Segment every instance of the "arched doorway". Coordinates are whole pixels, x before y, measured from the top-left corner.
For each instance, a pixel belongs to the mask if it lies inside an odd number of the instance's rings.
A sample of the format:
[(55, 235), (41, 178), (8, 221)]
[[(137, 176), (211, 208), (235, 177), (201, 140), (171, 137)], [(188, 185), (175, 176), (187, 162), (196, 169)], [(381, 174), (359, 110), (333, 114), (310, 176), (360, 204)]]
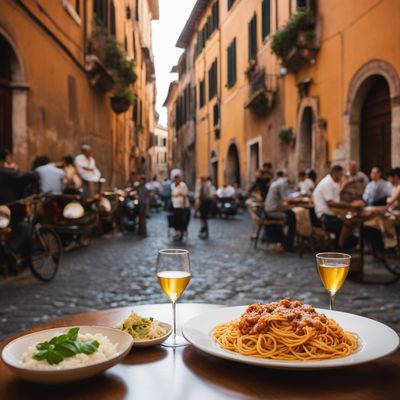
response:
[(226, 164), (225, 177), (226, 183), (231, 184), (236, 184), (240, 187), (241, 183), (240, 170), (239, 155), (238, 150), (236, 144), (232, 143), (229, 147), (228, 150)]
[(25, 80), (25, 75), (20, 55), (14, 42), (11, 35), (0, 24), (0, 147), (5, 147), (13, 152), (14, 158), (21, 168), (27, 168), (29, 164), (28, 151), (27, 128), (27, 114), (28, 86)]
[(360, 164), (362, 170), (367, 173), (373, 164), (379, 164), (387, 168), (391, 166), (400, 164), (400, 79), (395, 69), (384, 60), (374, 59), (363, 65), (354, 75), (350, 83), (349, 87), (344, 124), (345, 129), (344, 136), (343, 161), (352, 159)]
[(5, 148), (11, 151), (12, 149), (12, 101), (11, 80), (12, 82), (11, 63), (12, 49), (4, 37), (0, 35), (0, 148)]
[(360, 167), (365, 173), (369, 173), (371, 169), (374, 165), (381, 165), (386, 170), (391, 167), (391, 107), (389, 87), (386, 80), (381, 76), (373, 76), (368, 79), (369, 89), (367, 93), (361, 109), (360, 138)]
[(303, 113), (301, 118), (299, 135), (298, 140), (299, 140), (298, 149), (298, 171), (306, 170), (306, 169), (314, 167), (313, 163), (313, 112), (311, 107), (308, 106), (304, 108)]

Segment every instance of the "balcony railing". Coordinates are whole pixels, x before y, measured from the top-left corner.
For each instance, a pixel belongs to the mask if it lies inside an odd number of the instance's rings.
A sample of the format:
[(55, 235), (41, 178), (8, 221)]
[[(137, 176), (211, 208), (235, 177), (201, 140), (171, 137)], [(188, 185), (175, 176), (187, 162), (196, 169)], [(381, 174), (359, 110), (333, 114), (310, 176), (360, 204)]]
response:
[(248, 100), (245, 105), (245, 107), (255, 114), (261, 117), (266, 115), (267, 112), (273, 107), (277, 91), (277, 83), (278, 79), (277, 75), (271, 74), (266, 74), (265, 69), (256, 67), (248, 73), (249, 87), (249, 93)]

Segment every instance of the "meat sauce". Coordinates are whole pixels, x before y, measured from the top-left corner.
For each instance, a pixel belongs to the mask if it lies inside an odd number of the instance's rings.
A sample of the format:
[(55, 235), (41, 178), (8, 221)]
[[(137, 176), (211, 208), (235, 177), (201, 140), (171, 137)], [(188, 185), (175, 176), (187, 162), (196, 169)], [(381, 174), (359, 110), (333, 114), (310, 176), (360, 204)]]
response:
[(304, 328), (309, 327), (313, 328), (319, 332), (328, 321), (325, 315), (317, 313), (312, 306), (303, 304), (300, 300), (291, 301), (290, 299), (286, 298), (276, 302), (265, 304), (253, 304), (249, 306), (239, 319), (237, 325), (242, 334), (256, 334), (268, 332), (269, 326), (268, 321), (271, 316), (279, 315), (285, 317), (296, 333), (300, 335), (304, 334)]

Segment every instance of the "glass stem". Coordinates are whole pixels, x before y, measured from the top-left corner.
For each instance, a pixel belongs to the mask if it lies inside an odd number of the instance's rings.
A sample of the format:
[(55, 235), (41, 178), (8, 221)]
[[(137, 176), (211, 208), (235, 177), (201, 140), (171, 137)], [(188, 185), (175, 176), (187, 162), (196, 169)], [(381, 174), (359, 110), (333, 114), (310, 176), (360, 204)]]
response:
[(173, 339), (175, 342), (176, 334), (176, 300), (173, 300), (172, 302), (173, 318), (173, 332), (172, 337), (173, 335)]
[(333, 310), (334, 306), (335, 294), (330, 293), (330, 305), (329, 303), (330, 310)]

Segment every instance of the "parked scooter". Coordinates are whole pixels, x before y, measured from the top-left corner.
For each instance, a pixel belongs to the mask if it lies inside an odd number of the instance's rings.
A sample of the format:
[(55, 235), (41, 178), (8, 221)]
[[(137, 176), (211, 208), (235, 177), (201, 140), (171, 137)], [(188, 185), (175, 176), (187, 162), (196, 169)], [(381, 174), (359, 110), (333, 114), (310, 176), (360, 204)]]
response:
[(98, 213), (92, 210), (90, 204), (85, 203), (81, 195), (63, 194), (65, 195), (53, 196), (48, 198), (45, 204), (45, 217), (48, 222), (60, 236), (63, 245), (65, 249), (70, 249), (77, 246), (86, 247), (90, 245), (93, 231), (99, 224), (99, 218)]
[(217, 215), (224, 218), (228, 218), (237, 214), (237, 206), (235, 200), (231, 197), (223, 197), (219, 198), (218, 196), (217, 201)]
[(135, 232), (137, 226), (139, 211), (139, 201), (137, 193), (133, 188), (127, 188), (118, 192), (120, 196), (119, 225), (120, 230), (122, 233)]

